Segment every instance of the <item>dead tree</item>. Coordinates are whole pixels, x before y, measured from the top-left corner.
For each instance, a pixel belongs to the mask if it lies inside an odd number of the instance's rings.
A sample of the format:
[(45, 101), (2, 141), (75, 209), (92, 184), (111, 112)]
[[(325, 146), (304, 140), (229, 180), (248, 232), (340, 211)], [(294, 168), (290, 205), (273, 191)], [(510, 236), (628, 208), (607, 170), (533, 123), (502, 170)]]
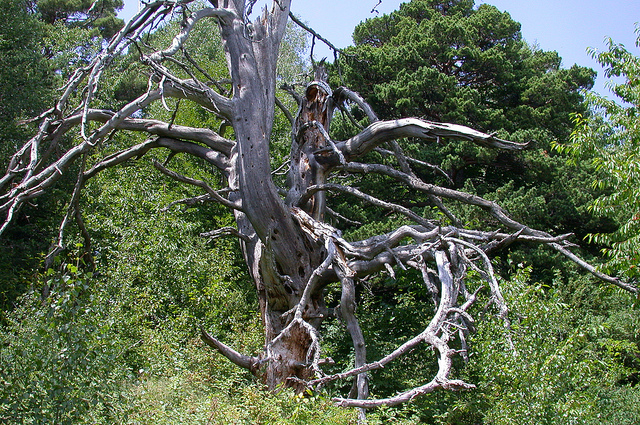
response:
[[(151, 0), (88, 65), (77, 69), (62, 90), (56, 105), (35, 119), (40, 130), (12, 157), (7, 172), (0, 180), (0, 212), (4, 215), (0, 233), (4, 231), (24, 204), (48, 191), (75, 163), (81, 170), (60, 228), (58, 244), (52, 255), (64, 249), (64, 233), (69, 222), (75, 219), (85, 234), (79, 200), (84, 184), (97, 173), (155, 149), (197, 156), (218, 170), (228, 185), (228, 189), (215, 191), (205, 182), (179, 174), (156, 162), (158, 170), (179, 181), (201, 187), (204, 198), (220, 203), (233, 211), (237, 227), (211, 233), (237, 236), (257, 292), (265, 331), (264, 352), (254, 357), (241, 354), (202, 330), (202, 339), (234, 363), (263, 378), (270, 389), (284, 383), (300, 391), (343, 379), (355, 379), (355, 390), (350, 398), (335, 399), (340, 405), (364, 408), (400, 403), (440, 388), (454, 390), (470, 388), (474, 385), (450, 377), (455, 344), (461, 343), (474, 320), (468, 312), (478, 293), (468, 291), (464, 281), (470, 270), (482, 276), (501, 317), (508, 323), (507, 311), (489, 257), (492, 252), (516, 241), (543, 244), (559, 252), (600, 278), (636, 294), (636, 287), (599, 272), (570, 251), (569, 235), (553, 236), (515, 221), (495, 202), (421, 180), (412, 170), (413, 160), (404, 155), (399, 139), (412, 138), (427, 142), (468, 140), (489, 148), (519, 150), (526, 147), (457, 125), (436, 123), (413, 118), (382, 122), (358, 94), (343, 87), (332, 90), (320, 75), (298, 96), (299, 112), (294, 118), (290, 113), (292, 132), (287, 187), (277, 187), (272, 176), (269, 147), (276, 105), (276, 61), (290, 11), (290, 0), (277, 0), (253, 22), (248, 19), (255, 0), (210, 0), (207, 6), (196, 9), (194, 0)], [(435, 313), (422, 332), (378, 360), (367, 359), (364, 336), (355, 313), (357, 280), (394, 267), (417, 268), (436, 302)], [(114, 58), (175, 11), (185, 18), (170, 47), (140, 57), (151, 73), (148, 91), (119, 110), (94, 109), (92, 104), (101, 84), (101, 75)], [(177, 77), (168, 66), (182, 50), (191, 30), (203, 19), (214, 19), (218, 22), (230, 79), (229, 93), (219, 83)], [(385, 400), (369, 400), (366, 375), (421, 345), (433, 348), (439, 370), (430, 382)], [(371, 205), (405, 217), (409, 224), (365, 240), (348, 241), (325, 220), (333, 193), (346, 194)], [(333, 177), (337, 174), (380, 174), (425, 195), (450, 219), (446, 227), (402, 206), (342, 184)], [(341, 289), (339, 311), (353, 342), (355, 365), (345, 373), (326, 375), (322, 368), (323, 360), (319, 326), (329, 316), (322, 292), (332, 283)], [(186, 99), (211, 111), (235, 131), (233, 140), (206, 128), (194, 128), (140, 117), (135, 113), (166, 98)], [(331, 139), (330, 124), (335, 107), (359, 107), (369, 117), (370, 125), (347, 140)], [(86, 159), (103, 140), (116, 131), (142, 132), (149, 136), (147, 140), (90, 164)], [(445, 206), (445, 201), (468, 204), (490, 213), (500, 228), (491, 230), (467, 229)], [(377, 149), (394, 157), (393, 165), (363, 162), (367, 153)], [(74, 146), (62, 150), (61, 139), (72, 134), (76, 130)]]

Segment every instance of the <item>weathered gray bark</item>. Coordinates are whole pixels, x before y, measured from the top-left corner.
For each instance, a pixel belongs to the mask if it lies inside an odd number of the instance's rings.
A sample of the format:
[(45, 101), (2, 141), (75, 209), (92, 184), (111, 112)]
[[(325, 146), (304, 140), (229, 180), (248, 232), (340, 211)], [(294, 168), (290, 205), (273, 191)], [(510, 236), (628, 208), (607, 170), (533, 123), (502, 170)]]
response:
[[(271, 10), (253, 23), (253, 36), (248, 38), (245, 33), (246, 23), (243, 19), (246, 5), (243, 1), (235, 1), (228, 5), (235, 17), (221, 20), (222, 35), (233, 87), (232, 110), (232, 124), (236, 137), (236, 142), (230, 156), (231, 166), (229, 185), (234, 194), (242, 203), (242, 211), (236, 215), (241, 233), (246, 228), (253, 241), (245, 246), (245, 256), (249, 260), (258, 292), (265, 329), (266, 351), (265, 372), (267, 387), (274, 388), (279, 384), (292, 384), (286, 380), (291, 377), (306, 380), (313, 376), (308, 357), (313, 338), (305, 327), (293, 326), (283, 333), (291, 318), (287, 313), (297, 306), (312, 273), (323, 260), (322, 249), (302, 231), (278, 193), (271, 176), (269, 144), (274, 118), (275, 102), (276, 66), (280, 43), (284, 33), (289, 12), (290, 1), (274, 3)], [(315, 292), (304, 308), (305, 319), (317, 326), (324, 313), (321, 296)]]

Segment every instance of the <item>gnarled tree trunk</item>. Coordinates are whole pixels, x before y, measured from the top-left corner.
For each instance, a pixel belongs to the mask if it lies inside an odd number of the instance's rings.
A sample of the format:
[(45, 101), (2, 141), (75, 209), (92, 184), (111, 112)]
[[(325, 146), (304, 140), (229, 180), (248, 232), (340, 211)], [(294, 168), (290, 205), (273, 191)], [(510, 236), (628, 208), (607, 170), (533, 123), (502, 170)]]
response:
[[(242, 28), (247, 23), (239, 19), (221, 20), (222, 33), (233, 86), (233, 127), (236, 137), (236, 143), (231, 153), (230, 187), (242, 204), (242, 212), (236, 213), (239, 228), (250, 239), (244, 249), (259, 296), (261, 313), (265, 327), (266, 358), (262, 359), (265, 379), (269, 388), (274, 388), (280, 384), (298, 385), (288, 379), (294, 376), (305, 381), (313, 377), (311, 356), (319, 353), (315, 331), (326, 314), (320, 286), (310, 294), (302, 312), (302, 320), (292, 327), (291, 320), (314, 270), (321, 264), (326, 254), (323, 247), (303, 231), (291, 212), (291, 206), (298, 201), (309, 185), (324, 182), (323, 171), (309, 162), (312, 157), (304, 154), (323, 146), (321, 136), (311, 140), (308, 134), (314, 133), (314, 126), (307, 127), (307, 122), (323, 121), (311, 110), (324, 108), (324, 128), (328, 129), (328, 94), (310, 87), (307, 91), (307, 98), (297, 123), (300, 127), (292, 142), (300, 161), (292, 161), (298, 165), (291, 173), (296, 192), (285, 205), (271, 177), (269, 144), (274, 118), (276, 64), (280, 45), (289, 12), (289, 1), (274, 3), (274, 9), (253, 23), (252, 36), (248, 38)], [(311, 214), (322, 216), (324, 194), (319, 194), (309, 201)], [(242, 16), (244, 10), (242, 2), (236, 2), (236, 16)]]

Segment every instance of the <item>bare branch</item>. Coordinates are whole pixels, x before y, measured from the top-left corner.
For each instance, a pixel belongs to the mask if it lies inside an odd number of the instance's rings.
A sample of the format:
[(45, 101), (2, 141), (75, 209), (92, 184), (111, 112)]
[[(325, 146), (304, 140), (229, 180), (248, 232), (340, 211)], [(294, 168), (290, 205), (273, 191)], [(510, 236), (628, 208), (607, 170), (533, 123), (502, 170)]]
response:
[(337, 398), (333, 401), (342, 406), (369, 408), (385, 405), (393, 405), (408, 401), (418, 395), (433, 391), (438, 388), (455, 389), (465, 389), (474, 388), (473, 385), (458, 381), (448, 379), (452, 366), (452, 358), (456, 353), (447, 346), (446, 339), (439, 338), (437, 335), (445, 324), (447, 316), (453, 312), (457, 290), (455, 287), (456, 283), (451, 270), (449, 261), (444, 251), (436, 251), (435, 256), (442, 288), (438, 309), (424, 331), (415, 337), (403, 344), (387, 356), (376, 362), (367, 364), (349, 371), (309, 381), (310, 386), (323, 385), (334, 380), (347, 378), (365, 372), (381, 368), (390, 362), (409, 352), (421, 343), (425, 342), (435, 348), (439, 354), (439, 369), (435, 378), (429, 383), (421, 387), (406, 392), (391, 398), (379, 400), (358, 400)]
[(473, 244), (456, 238), (446, 238), (450, 241), (468, 247), (477, 253), (482, 259), (486, 270), (483, 270), (474, 266), (472, 262), (468, 261), (471, 266), (475, 268), (489, 285), (494, 303), (495, 303), (499, 311), (499, 317), (503, 320), (505, 328), (507, 332), (507, 339), (514, 354), (516, 353), (515, 347), (510, 335), (511, 325), (508, 315), (508, 307), (503, 297), (492, 266), (491, 262), (485, 252)]
[(343, 104), (347, 102), (353, 102), (364, 111), (368, 118), (371, 123), (379, 121), (379, 119), (369, 104), (356, 92), (349, 89), (345, 87), (338, 87), (333, 93), (334, 100), (338, 104)]
[(534, 235), (544, 237), (551, 236), (542, 232), (535, 231), (510, 218), (498, 204), (475, 195), (426, 183), (414, 176), (408, 174), (380, 164), (371, 164), (350, 163), (339, 168), (346, 171), (366, 174), (372, 172), (383, 174), (405, 183), (412, 188), (441, 198), (445, 198), (482, 208), (488, 211), (503, 225), (516, 231), (523, 229), (525, 234)]
[(201, 326), (200, 328), (202, 340), (211, 347), (217, 350), (233, 363), (241, 367), (249, 370), (252, 374), (257, 375), (259, 371), (260, 359), (256, 357), (252, 357), (241, 354), (231, 348), (213, 337)]
[[(155, 91), (146, 94), (126, 105), (112, 116), (88, 138), (78, 145), (65, 152), (56, 162), (41, 170), (36, 151), (40, 142), (47, 134), (51, 122), (48, 118), (40, 128), (39, 133), (26, 144), (31, 147), (32, 154), (29, 165), (25, 167), (22, 182), (11, 189), (4, 195), (0, 197), (0, 202), (4, 199), (21, 199), (20, 203), (24, 201), (24, 196), (30, 196), (51, 186), (78, 157), (90, 151), (95, 145), (112, 131), (129, 116), (160, 97), (159, 92)], [(18, 170), (14, 169), (7, 172), (12, 176), (8, 181), (14, 178)], [(0, 206), (0, 211), (6, 209)]]
[(412, 400), (419, 396), (427, 394), (439, 389), (443, 389), (455, 391), (476, 389), (476, 386), (460, 380), (447, 380), (444, 382), (439, 382), (436, 378), (427, 384), (402, 393), (390, 398), (371, 400), (360, 400), (337, 398), (331, 399), (338, 405), (344, 407), (369, 408), (374, 408), (384, 406), (393, 406), (407, 402)]
[(318, 39), (322, 41), (326, 45), (335, 52), (341, 52), (341, 50), (336, 47), (330, 42), (315, 31), (305, 24), (300, 20), (291, 12), (289, 14), (290, 19), (306, 31), (313, 35), (313, 37)]
[[(436, 349), (439, 355), (438, 363), (439, 367), (436, 377), (430, 383), (405, 392), (390, 398), (377, 400), (359, 400), (336, 398), (332, 400), (342, 406), (369, 408), (385, 405), (393, 406), (411, 400), (417, 396), (425, 394), (439, 388), (451, 390), (470, 389), (475, 388), (475, 386), (459, 380), (449, 380), (449, 376), (452, 366), (452, 358), (455, 354), (454, 350), (449, 348), (445, 340), (435, 336), (446, 323), (446, 318), (452, 311), (457, 292), (453, 275), (450, 268), (449, 260), (443, 251), (437, 251), (435, 256), (438, 267), (438, 271), (442, 287), (442, 293), (438, 309), (425, 331), (415, 338), (428, 343)], [(394, 359), (389, 355), (382, 360), (389, 361)]]
[(165, 82), (162, 88), (162, 94), (170, 97), (188, 99), (213, 112), (220, 117), (230, 121), (233, 116), (233, 111), (230, 100), (217, 92), (202, 82), (192, 79), (181, 79), (175, 76), (166, 68), (152, 61), (145, 61), (157, 72), (165, 78)]
[[(363, 334), (355, 314), (356, 306), (356, 292), (353, 277), (346, 273), (339, 266), (334, 268), (342, 284), (342, 291), (340, 305), (341, 315), (345, 323), (352, 340), (352, 344), (354, 348), (355, 358), (354, 368), (357, 368), (366, 365), (366, 346)], [(354, 383), (355, 395), (359, 399), (363, 400), (369, 397), (368, 381), (366, 373), (362, 373), (357, 375)], [(360, 411), (360, 416), (364, 417), (364, 411)]]
[(86, 181), (105, 169), (115, 166), (135, 157), (141, 157), (147, 153), (151, 149), (159, 146), (157, 139), (151, 139), (125, 150), (123, 150), (108, 156), (96, 164), (89, 170), (84, 173), (84, 178)]
[[(214, 78), (195, 61), (184, 47), (182, 49), (183, 54), (188, 61), (190, 63), (203, 75), (212, 83), (216, 86), (217, 90), (224, 96), (228, 96), (228, 90), (221, 85), (225, 83), (225, 80), (219, 81)], [(227, 84), (229, 81), (227, 79)]]
[(294, 125), (295, 121), (295, 119), (291, 113), (283, 103), (276, 96), (275, 101), (276, 105), (283, 113), (292, 126)]
[(174, 124), (170, 126), (162, 121), (152, 120), (148, 120), (133, 118), (129, 118), (118, 126), (120, 130), (143, 131), (151, 134), (174, 139), (188, 140), (205, 144), (206, 146), (219, 152), (226, 157), (230, 156), (231, 150), (236, 143), (218, 135), (216, 132), (206, 128), (200, 128), (188, 127)]
[(517, 232), (523, 233), (516, 238), (533, 242), (542, 242), (561, 253), (574, 262), (600, 279), (620, 287), (632, 293), (638, 293), (638, 288), (632, 284), (624, 282), (616, 278), (606, 275), (571, 252), (564, 246), (556, 242), (566, 239), (568, 235), (553, 237), (547, 233), (530, 228), (510, 218), (502, 208), (494, 202), (486, 200), (478, 196), (425, 183), (415, 177), (406, 174), (389, 167), (377, 164), (362, 164), (350, 163), (340, 168), (350, 171), (362, 173), (375, 172), (389, 176), (405, 182), (411, 187), (426, 193), (480, 207), (488, 211), (503, 225)]
[[(411, 157), (406, 156), (407, 162), (426, 167), (434, 171), (439, 175), (443, 177), (447, 180), (449, 184), (453, 185), (454, 183), (449, 175), (443, 170), (439, 167)], [(384, 155), (393, 155), (395, 153), (382, 148), (378, 147), (374, 151), (379, 152)]]
[(251, 239), (247, 236), (242, 234), (238, 229), (231, 227), (226, 227), (219, 229), (213, 231), (201, 233), (200, 236), (209, 238), (211, 240), (224, 236), (229, 235), (237, 237), (248, 243)]
[(295, 89), (294, 85), (284, 84), (279, 87), (286, 92), (291, 96), (298, 106), (302, 105), (303, 98)]
[(443, 137), (468, 140), (483, 146), (503, 149), (516, 150), (524, 149), (528, 144), (521, 144), (499, 139), (492, 135), (479, 132), (463, 126), (452, 124), (443, 124), (420, 120), (415, 118), (408, 118), (391, 121), (377, 121), (370, 125), (359, 134), (346, 141), (337, 143), (338, 147), (349, 161), (363, 155), (384, 142), (406, 137), (414, 137), (429, 140), (436, 140)]
[(215, 201), (207, 194), (203, 194), (205, 195), (200, 195), (195, 197), (185, 198), (177, 200), (171, 202), (165, 207), (160, 210), (162, 212), (166, 212), (174, 206), (179, 204), (183, 204), (189, 206), (197, 205), (209, 201)]
[(574, 262), (601, 280), (611, 283), (625, 290), (634, 294), (640, 293), (638, 287), (614, 277), (612, 277), (599, 271), (593, 266), (582, 259), (558, 243), (550, 243), (549, 246), (561, 253)]
[(182, 25), (182, 28), (179, 34), (175, 36), (170, 47), (164, 50), (156, 52), (149, 56), (149, 60), (159, 62), (177, 53), (183, 46), (195, 24), (200, 20), (206, 17), (216, 17), (222, 20), (229, 20), (237, 17), (232, 10), (221, 8), (204, 8), (199, 10), (185, 20)]
[(341, 220), (349, 224), (354, 225), (362, 225), (362, 223), (357, 221), (352, 220), (338, 213), (332, 209), (328, 207), (327, 206), (326, 211), (327, 213), (332, 216), (339, 220)]
[[(220, 136), (215, 132), (209, 129), (183, 126), (174, 124), (170, 125), (162, 121), (149, 119), (131, 118), (127, 118), (115, 126), (115, 129), (132, 131), (145, 132), (154, 135), (171, 138), (192, 141), (202, 143), (209, 147), (218, 151), (226, 156), (230, 155), (231, 150), (235, 143), (232, 141)], [(81, 118), (81, 114), (76, 114), (62, 120), (51, 123), (54, 128), (52, 137), (58, 137), (80, 122)], [(87, 119), (92, 121), (105, 122), (109, 121), (116, 114), (108, 110), (89, 110), (87, 114)]]
[(129, 148), (115, 153), (106, 157), (97, 163), (89, 170), (85, 174), (84, 178), (88, 179), (107, 168), (112, 167), (134, 158), (139, 158), (146, 154), (151, 149), (161, 147), (170, 149), (174, 152), (182, 152), (189, 153), (202, 158), (219, 167), (224, 171), (227, 168), (222, 168), (224, 163), (221, 164), (217, 154), (201, 146), (191, 143), (168, 138), (154, 138)]
[(229, 208), (237, 210), (242, 210), (241, 203), (239, 202), (233, 202), (223, 197), (216, 191), (209, 186), (206, 182), (181, 175), (168, 169), (158, 162), (154, 160), (154, 166), (160, 171), (170, 177), (178, 181), (203, 188), (207, 193), (210, 196), (216, 201)]
[(53, 263), (53, 259), (65, 249), (64, 241), (66, 228), (71, 217), (76, 217), (79, 212), (79, 205), (80, 195), (85, 182), (84, 173), (84, 169), (86, 162), (86, 155), (82, 159), (82, 164), (71, 198), (67, 207), (67, 211), (59, 227), (58, 234), (57, 243), (47, 255), (45, 259), (45, 268), (50, 268)]
[(300, 200), (298, 205), (303, 205), (314, 194), (319, 191), (332, 190), (350, 194), (362, 199), (374, 205), (379, 206), (404, 215), (416, 222), (425, 226), (429, 226), (431, 225), (430, 221), (421, 217), (409, 209), (402, 206), (381, 200), (366, 194), (353, 187), (334, 184), (327, 184), (310, 186)]
[(441, 229), (431, 226), (427, 227), (417, 226), (409, 226), (405, 225), (398, 228), (390, 233), (383, 235), (378, 235), (362, 241), (352, 242), (352, 245), (363, 258), (372, 258), (382, 252), (395, 247), (408, 237), (413, 238), (416, 242), (421, 243), (434, 240), (440, 233)]
[(65, 93), (59, 102), (56, 108), (58, 111), (62, 111), (71, 92), (76, 90), (80, 82), (88, 75), (88, 79), (83, 102), (81, 108), (83, 112), (82, 119), (80, 126), (80, 131), (83, 138), (88, 142), (88, 137), (85, 132), (87, 123), (86, 116), (93, 98), (97, 89), (102, 74), (107, 65), (112, 61), (114, 57), (125, 49), (127, 44), (122, 41), (130, 34), (133, 29), (129, 26), (139, 18), (145, 19), (137, 23), (139, 28), (135, 35), (138, 36), (147, 26), (152, 25), (154, 20), (160, 15), (167, 15), (177, 4), (188, 4), (192, 0), (183, 0), (172, 5), (157, 2), (151, 5), (149, 5), (132, 20), (130, 24), (116, 34), (105, 48), (96, 57), (93, 61), (90, 67), (85, 68), (74, 76), (67, 86)]

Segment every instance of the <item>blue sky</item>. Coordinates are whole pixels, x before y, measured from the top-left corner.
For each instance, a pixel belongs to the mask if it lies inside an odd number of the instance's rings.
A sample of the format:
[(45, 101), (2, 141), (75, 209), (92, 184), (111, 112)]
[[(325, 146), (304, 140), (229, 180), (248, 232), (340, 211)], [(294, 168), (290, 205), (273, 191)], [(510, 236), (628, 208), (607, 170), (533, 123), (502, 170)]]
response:
[[(492, 0), (482, 1), (476, 0), (476, 4), (487, 3), (495, 5), (499, 10), (509, 12), (513, 19), (521, 23), (523, 37), (528, 43), (538, 45), (541, 49), (558, 51), (563, 60), (564, 67), (569, 67), (575, 63), (592, 68), (598, 72), (598, 80), (594, 89), (604, 95), (610, 95), (604, 85), (605, 81), (601, 68), (585, 51), (590, 47), (606, 51), (605, 37), (611, 37), (617, 42), (623, 44), (636, 55), (640, 56), (640, 50), (635, 45), (635, 24), (640, 21), (640, 0)], [(355, 26), (361, 21), (377, 15), (371, 12), (379, 0), (292, 0), (292, 10), (318, 32), (338, 47), (345, 47), (352, 43), (351, 35)], [(398, 8), (402, 0), (383, 0), (376, 8), (380, 13), (388, 13)], [(120, 13), (123, 18), (131, 17), (137, 10), (138, 0), (125, 0), (125, 9)], [(318, 50), (318, 57), (331, 56), (326, 50)], [(263, 0), (254, 8), (259, 11), (259, 4), (267, 2)]]

